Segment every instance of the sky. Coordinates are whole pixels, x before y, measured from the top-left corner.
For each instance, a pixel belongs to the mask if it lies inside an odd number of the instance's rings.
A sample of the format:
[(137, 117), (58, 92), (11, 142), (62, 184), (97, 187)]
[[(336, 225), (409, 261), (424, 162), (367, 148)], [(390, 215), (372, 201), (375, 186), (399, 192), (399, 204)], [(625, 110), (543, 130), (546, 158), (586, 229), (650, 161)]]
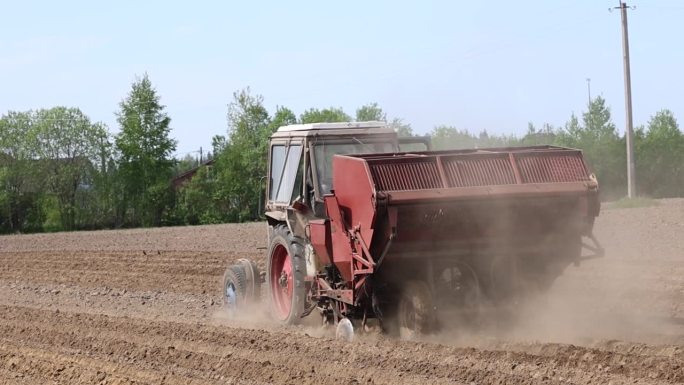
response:
[[(94, 121), (105, 122), (113, 134), (119, 131), (115, 113), (137, 75), (148, 74), (171, 118), (172, 135), (178, 142), (176, 156), (195, 154), (202, 146), (206, 154), (214, 135), (227, 135), (226, 111), (234, 92), (249, 86), (253, 94), (263, 95), (266, 106), (272, 113), (278, 105), (288, 107), (298, 115), (308, 108), (342, 107), (352, 117), (359, 106), (376, 101), (391, 118), (402, 118), (419, 134), (426, 134), (440, 124), (476, 132), (523, 135), (529, 123), (563, 125), (573, 112), (580, 115), (587, 105), (589, 77), (592, 96), (604, 96), (619, 130), (624, 130), (625, 114), (620, 12), (608, 10), (619, 5), (618, 0), (528, 1), (505, 2), (501, 1), (255, 1), (22, 1), (0, 0), (0, 113), (58, 106), (78, 107)], [(635, 0), (636, 9), (629, 11), (634, 125), (646, 124), (652, 115), (665, 107), (684, 120), (684, 3), (680, 0)]]

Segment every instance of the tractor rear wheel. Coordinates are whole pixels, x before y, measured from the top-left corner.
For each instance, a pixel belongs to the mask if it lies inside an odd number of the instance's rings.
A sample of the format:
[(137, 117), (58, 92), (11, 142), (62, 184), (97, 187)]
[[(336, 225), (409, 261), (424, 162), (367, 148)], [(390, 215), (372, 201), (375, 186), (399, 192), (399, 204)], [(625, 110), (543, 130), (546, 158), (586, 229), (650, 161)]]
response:
[(306, 293), (305, 280), (305, 270), (304, 249), (300, 240), (294, 236), (286, 226), (280, 225), (275, 227), (269, 247), (269, 256), (267, 264), (267, 280), (271, 312), (277, 320), (285, 324), (295, 324), (299, 322), (304, 311)]
[(413, 280), (407, 282), (404, 286), (400, 296), (397, 310), (397, 314), (399, 330), (399, 336), (403, 339), (414, 339), (419, 336), (429, 333), (434, 325), (435, 315), (435, 311), (431, 292), (426, 282), (422, 281)]

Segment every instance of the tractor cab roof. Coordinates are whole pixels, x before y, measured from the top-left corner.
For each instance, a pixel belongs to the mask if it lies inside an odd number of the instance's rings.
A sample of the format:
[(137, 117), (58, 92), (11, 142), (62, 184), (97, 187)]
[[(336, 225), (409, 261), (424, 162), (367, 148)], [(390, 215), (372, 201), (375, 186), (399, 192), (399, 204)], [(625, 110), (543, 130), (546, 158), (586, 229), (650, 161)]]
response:
[(377, 134), (395, 134), (395, 131), (385, 121), (367, 121), (365, 122), (346, 122), (324, 123), (296, 124), (284, 126), (280, 127), (272, 136), (273, 138), (294, 137), (323, 136), (336, 136), (353, 134), (354, 135)]

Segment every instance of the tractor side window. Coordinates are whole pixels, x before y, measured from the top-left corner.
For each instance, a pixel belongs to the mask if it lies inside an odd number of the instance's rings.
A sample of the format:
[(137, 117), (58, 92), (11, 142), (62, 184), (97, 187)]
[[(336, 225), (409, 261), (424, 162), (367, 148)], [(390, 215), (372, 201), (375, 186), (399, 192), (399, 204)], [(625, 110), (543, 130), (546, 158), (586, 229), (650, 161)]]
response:
[[(292, 144), (285, 149), (284, 162), (280, 161), (281, 171), (275, 170), (272, 173), (273, 186), (271, 188), (271, 198), (275, 197), (275, 202), (289, 202), (292, 196), (300, 164), (300, 160), (302, 151), (302, 144)], [(277, 162), (272, 161), (272, 164)]]
[(300, 197), (303, 198), (301, 195), (302, 194), (303, 186), (304, 165), (304, 161), (302, 158), (299, 162), (298, 167), (296, 172), (296, 176), (293, 191), (292, 189), (291, 201), (293, 201)]
[(269, 183), (269, 200), (275, 200), (276, 195), (283, 171), (283, 167), (285, 162), (287, 152), (286, 151), (287, 149), (285, 145), (274, 145), (271, 149), (271, 163), (270, 167), (271, 171), (271, 175)]

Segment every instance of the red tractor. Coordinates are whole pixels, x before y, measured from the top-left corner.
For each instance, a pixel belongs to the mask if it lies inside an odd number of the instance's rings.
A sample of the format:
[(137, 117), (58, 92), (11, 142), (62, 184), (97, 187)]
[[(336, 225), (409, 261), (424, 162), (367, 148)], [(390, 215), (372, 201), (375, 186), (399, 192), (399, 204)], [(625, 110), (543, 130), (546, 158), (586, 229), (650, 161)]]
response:
[(471, 317), (485, 309), (513, 305), (528, 293), (546, 290), (569, 264), (602, 255), (602, 249), (592, 234), (593, 221), (599, 212), (598, 183), (585, 164), (581, 150), (549, 146), (440, 151), (405, 151), (404, 145), (420, 146), (422, 139), (410, 138), (401, 143), (395, 132), (383, 122), (300, 124), (282, 127), (271, 137), (265, 211), (268, 224), (268, 251), (265, 274), (261, 275), (253, 262), (243, 260), (227, 269), (224, 279), (224, 301), (233, 312), (247, 304), (260, 299), (262, 280), (266, 285), (264, 292), (272, 315), (283, 324), (294, 324), (316, 310), (327, 324), (347, 319), (359, 326), (376, 319), (384, 329), (410, 335), (428, 332), (449, 320), (450, 311)]

